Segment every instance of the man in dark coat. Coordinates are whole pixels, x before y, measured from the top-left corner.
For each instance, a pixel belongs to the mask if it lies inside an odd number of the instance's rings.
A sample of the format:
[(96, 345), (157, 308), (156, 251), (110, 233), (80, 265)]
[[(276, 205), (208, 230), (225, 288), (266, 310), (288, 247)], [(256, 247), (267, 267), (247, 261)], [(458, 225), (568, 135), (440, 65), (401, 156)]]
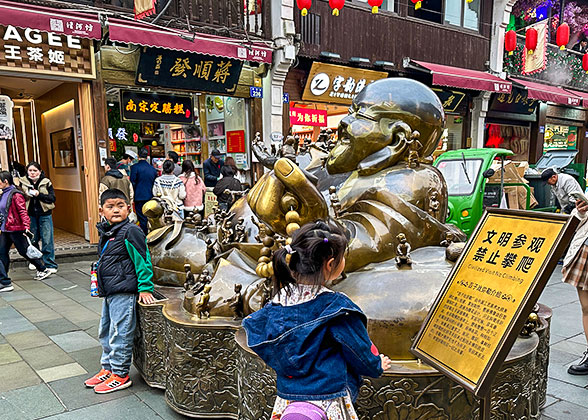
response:
[(219, 158), (223, 155), (218, 149), (214, 149), (211, 153), (210, 158), (203, 162), (204, 182), (207, 187), (215, 187), (217, 183), (220, 178), (221, 173), (221, 169), (224, 165), (224, 161)]
[(154, 182), (157, 175), (157, 170), (147, 162), (147, 160), (149, 153), (146, 148), (142, 148), (139, 152), (139, 161), (131, 167), (131, 171), (130, 180), (133, 186), (135, 197), (135, 209), (141, 228), (146, 235), (148, 231), (147, 217), (142, 212), (143, 205), (153, 197), (152, 191)]

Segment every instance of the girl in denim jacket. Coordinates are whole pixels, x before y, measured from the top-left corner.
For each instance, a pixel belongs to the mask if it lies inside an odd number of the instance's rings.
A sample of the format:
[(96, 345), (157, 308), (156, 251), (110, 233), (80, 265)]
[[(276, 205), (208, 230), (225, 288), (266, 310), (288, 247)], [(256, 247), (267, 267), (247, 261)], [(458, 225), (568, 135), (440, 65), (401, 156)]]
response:
[(271, 419), (280, 419), (291, 403), (300, 401), (310, 403), (323, 410), (329, 420), (358, 419), (352, 404), (356, 400), (362, 376), (378, 377), (392, 365), (389, 358), (378, 353), (369, 338), (366, 327), (367, 319), (359, 307), (343, 294), (329, 290), (326, 285), (339, 277), (344, 270), (347, 239), (339, 228), (318, 221), (304, 226), (295, 232), (291, 244), (275, 252), (273, 259), (275, 296), (265, 307), (244, 319), (243, 326), (247, 333), (248, 344), (277, 374), (277, 396)]

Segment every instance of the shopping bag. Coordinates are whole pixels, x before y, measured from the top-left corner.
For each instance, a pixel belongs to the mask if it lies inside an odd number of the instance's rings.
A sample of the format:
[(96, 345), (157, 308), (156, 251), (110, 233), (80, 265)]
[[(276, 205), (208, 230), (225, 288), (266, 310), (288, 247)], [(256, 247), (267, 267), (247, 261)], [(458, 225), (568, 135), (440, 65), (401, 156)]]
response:
[(26, 253), (27, 257), (31, 259), (38, 259), (42, 258), (43, 255), (41, 251), (33, 245), (29, 237), (25, 235), (27, 239), (28, 245)]

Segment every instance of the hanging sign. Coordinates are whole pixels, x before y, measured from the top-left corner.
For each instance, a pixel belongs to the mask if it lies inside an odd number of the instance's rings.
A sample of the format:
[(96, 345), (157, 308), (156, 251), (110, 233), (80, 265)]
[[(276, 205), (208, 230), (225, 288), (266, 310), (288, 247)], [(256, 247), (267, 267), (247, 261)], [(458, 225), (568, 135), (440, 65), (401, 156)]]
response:
[(529, 99), (526, 91), (519, 88), (513, 87), (510, 94), (505, 93), (495, 94), (490, 109), (492, 111), (530, 115), (534, 114), (539, 102), (534, 99)]
[(207, 92), (229, 94), (235, 92), (241, 72), (243, 61), (222, 57), (155, 48), (143, 48), (141, 54), (137, 71), (136, 80), (137, 85), (155, 86)]
[(308, 126), (327, 127), (327, 111), (325, 110), (302, 108), (290, 108), (290, 125), (303, 125)]
[(226, 133), (227, 153), (245, 153), (246, 149), (245, 148), (245, 134), (244, 130), (237, 130), (235, 131), (227, 131)]
[(12, 128), (13, 124), (13, 103), (10, 97), (4, 95), (0, 95), (0, 140), (11, 140), (13, 136), (13, 132)]
[(489, 209), (482, 218), (437, 298), (413, 344), (411, 351), (420, 358), (478, 396), (486, 396), (493, 380), (505, 360), (530, 313), (569, 242), (578, 223), (578, 218), (552, 214), (515, 210)]
[(194, 120), (193, 110), (194, 108), (192, 96), (138, 92), (121, 90), (121, 121), (141, 121), (167, 123), (192, 124)]
[(66, 77), (91, 79), (95, 78), (95, 69), (93, 41), (85, 38), (80, 38), (70, 35), (59, 35), (28, 28), (24, 29), (9, 25), (0, 27), (0, 71), (6, 71), (39, 75), (51, 75)]
[(431, 89), (435, 92), (441, 101), (445, 112), (455, 112), (465, 97), (465, 93), (457, 91), (435, 88)]
[(388, 73), (329, 64), (315, 62), (312, 66), (302, 97), (304, 101), (315, 101), (331, 103), (338, 103), (350, 105), (352, 101), (364, 87), (376, 80), (383, 79), (388, 77)]

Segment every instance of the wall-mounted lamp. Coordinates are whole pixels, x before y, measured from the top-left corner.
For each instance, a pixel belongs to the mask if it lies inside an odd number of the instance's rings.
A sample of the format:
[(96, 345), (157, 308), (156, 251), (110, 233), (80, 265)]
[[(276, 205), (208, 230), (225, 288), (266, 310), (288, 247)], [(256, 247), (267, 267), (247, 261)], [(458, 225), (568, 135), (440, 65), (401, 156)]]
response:
[(395, 65), (393, 62), (387, 61), (379, 60), (374, 62), (374, 66), (385, 67), (395, 67)]
[(321, 57), (329, 59), (339, 59), (341, 58), (340, 54), (326, 51), (322, 51), (320, 54)]
[(350, 57), (349, 61), (352, 63), (361, 64), (370, 64), (370, 60), (368, 58), (360, 57)]

